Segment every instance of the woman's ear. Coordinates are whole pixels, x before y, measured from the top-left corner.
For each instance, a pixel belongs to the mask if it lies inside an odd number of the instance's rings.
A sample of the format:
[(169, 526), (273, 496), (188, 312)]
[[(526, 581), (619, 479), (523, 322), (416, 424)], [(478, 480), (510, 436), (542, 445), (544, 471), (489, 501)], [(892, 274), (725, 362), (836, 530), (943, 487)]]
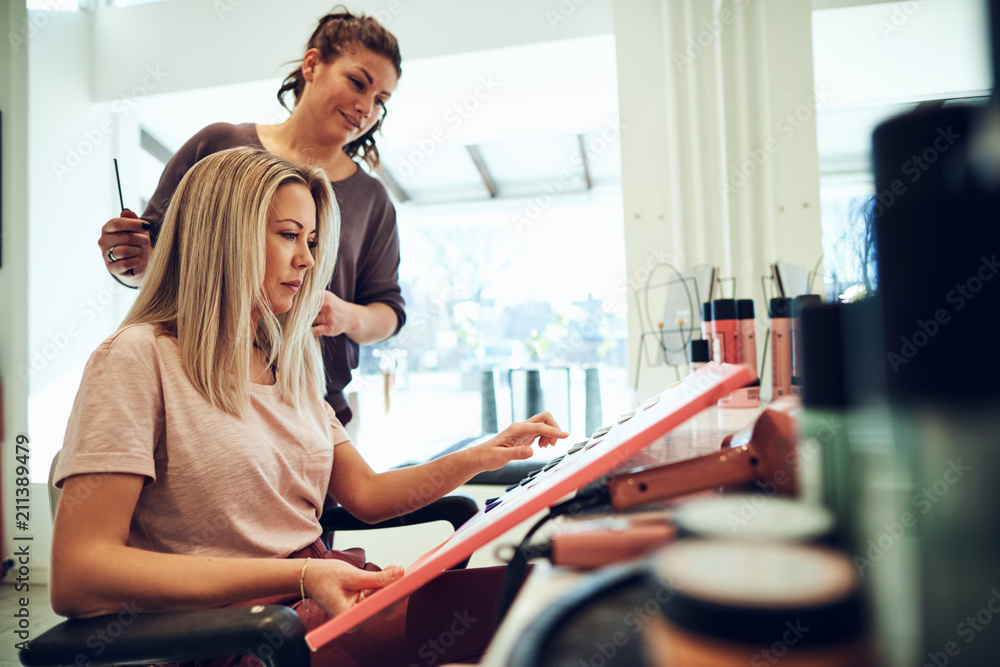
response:
[(319, 50), (311, 47), (305, 54), (302, 61), (301, 69), (303, 77), (306, 82), (312, 82), (315, 74), (316, 65), (322, 62), (321, 56)]

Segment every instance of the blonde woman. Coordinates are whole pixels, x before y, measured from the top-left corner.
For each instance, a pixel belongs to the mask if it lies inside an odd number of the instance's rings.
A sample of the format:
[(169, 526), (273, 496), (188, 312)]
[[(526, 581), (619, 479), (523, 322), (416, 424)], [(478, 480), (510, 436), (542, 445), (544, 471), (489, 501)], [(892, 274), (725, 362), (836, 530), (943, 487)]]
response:
[[(479, 473), (531, 455), (532, 442), (547, 446), (566, 435), (546, 413), (512, 426), (488, 443), (416, 467), (375, 474), (359, 455), (324, 398), (323, 366), (319, 345), (310, 331), (335, 264), (339, 219), (328, 179), (320, 170), (291, 163), (259, 150), (237, 147), (207, 156), (186, 173), (167, 210), (158, 248), (149, 265), (143, 290), (121, 327), (89, 359), (73, 409), (55, 479), (64, 490), (55, 521), (50, 595), (56, 612), (77, 618), (118, 612), (124, 599), (148, 611), (220, 606), (270, 596), (299, 599), (300, 584), (321, 615), (306, 623), (313, 626), (357, 603), (365, 594), (402, 576), (399, 567), (367, 572), (351, 555), (324, 549), (318, 519), (328, 493), (360, 519), (373, 522), (392, 517), (410, 502), (416, 487), (427, 504)], [(391, 654), (391, 636), (371, 650)], [(426, 494), (428, 479), (437, 481), (434, 494)], [(394, 653), (380, 663), (393, 665)]]

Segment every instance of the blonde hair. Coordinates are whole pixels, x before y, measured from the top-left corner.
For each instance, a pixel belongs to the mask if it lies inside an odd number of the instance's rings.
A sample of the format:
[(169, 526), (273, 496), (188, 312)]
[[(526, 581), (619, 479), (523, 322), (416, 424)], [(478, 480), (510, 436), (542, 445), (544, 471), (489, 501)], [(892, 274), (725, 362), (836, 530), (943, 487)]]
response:
[[(142, 290), (121, 326), (142, 323), (157, 324), (164, 334), (176, 335), (185, 371), (196, 389), (216, 408), (242, 418), (249, 403), (252, 346), (260, 347), (275, 368), (276, 382), (284, 399), (297, 410), (310, 394), (322, 400), (326, 385), (320, 345), (311, 330), (334, 269), (339, 241), (340, 215), (329, 181), (320, 169), (292, 163), (255, 148), (234, 148), (209, 155), (188, 170), (171, 199), (163, 221), (156, 249), (144, 275)], [(317, 207), (315, 265), (305, 276), (290, 311), (274, 316), (262, 291), (265, 271), (268, 218), (278, 188), (291, 182), (307, 186)], [(254, 312), (262, 315), (256, 330), (252, 330)]]

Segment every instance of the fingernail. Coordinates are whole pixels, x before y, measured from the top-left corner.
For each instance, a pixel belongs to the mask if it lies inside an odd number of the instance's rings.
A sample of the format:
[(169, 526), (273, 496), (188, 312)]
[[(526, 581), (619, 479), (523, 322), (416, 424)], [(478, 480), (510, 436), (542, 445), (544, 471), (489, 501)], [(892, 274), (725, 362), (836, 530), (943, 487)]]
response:
[(142, 229), (147, 230), (147, 231), (151, 229), (151, 225), (148, 221), (143, 221), (141, 225)]

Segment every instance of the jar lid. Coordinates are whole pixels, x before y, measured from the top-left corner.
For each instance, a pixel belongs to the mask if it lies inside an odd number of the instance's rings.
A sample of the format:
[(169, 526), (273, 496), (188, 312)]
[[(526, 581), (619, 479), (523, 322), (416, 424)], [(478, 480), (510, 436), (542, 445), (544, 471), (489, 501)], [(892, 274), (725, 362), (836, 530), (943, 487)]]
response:
[(866, 621), (857, 574), (847, 556), (827, 548), (779, 542), (692, 539), (673, 543), (650, 558), (651, 585), (663, 586), (667, 593), (660, 602), (661, 612), (667, 620), (680, 627), (699, 634), (736, 642), (769, 645), (793, 631), (798, 646), (821, 646), (855, 639), (863, 632)]
[[(814, 542), (830, 537), (834, 527), (834, 516), (824, 508), (785, 498), (771, 496), (762, 492), (750, 495), (743, 494), (693, 500), (685, 503), (675, 510), (675, 521), (682, 536), (797, 542)], [(775, 486), (765, 489), (770, 493), (780, 490), (780, 479), (763, 483)]]
[(711, 312), (712, 320), (733, 320), (737, 319), (737, 304), (736, 299), (718, 299), (711, 302)]
[(773, 319), (778, 318), (790, 318), (793, 300), (794, 299), (786, 297), (776, 297), (769, 300), (769, 317)]
[(706, 363), (712, 360), (708, 341), (703, 339), (694, 339), (690, 341), (690, 361), (693, 363)]

